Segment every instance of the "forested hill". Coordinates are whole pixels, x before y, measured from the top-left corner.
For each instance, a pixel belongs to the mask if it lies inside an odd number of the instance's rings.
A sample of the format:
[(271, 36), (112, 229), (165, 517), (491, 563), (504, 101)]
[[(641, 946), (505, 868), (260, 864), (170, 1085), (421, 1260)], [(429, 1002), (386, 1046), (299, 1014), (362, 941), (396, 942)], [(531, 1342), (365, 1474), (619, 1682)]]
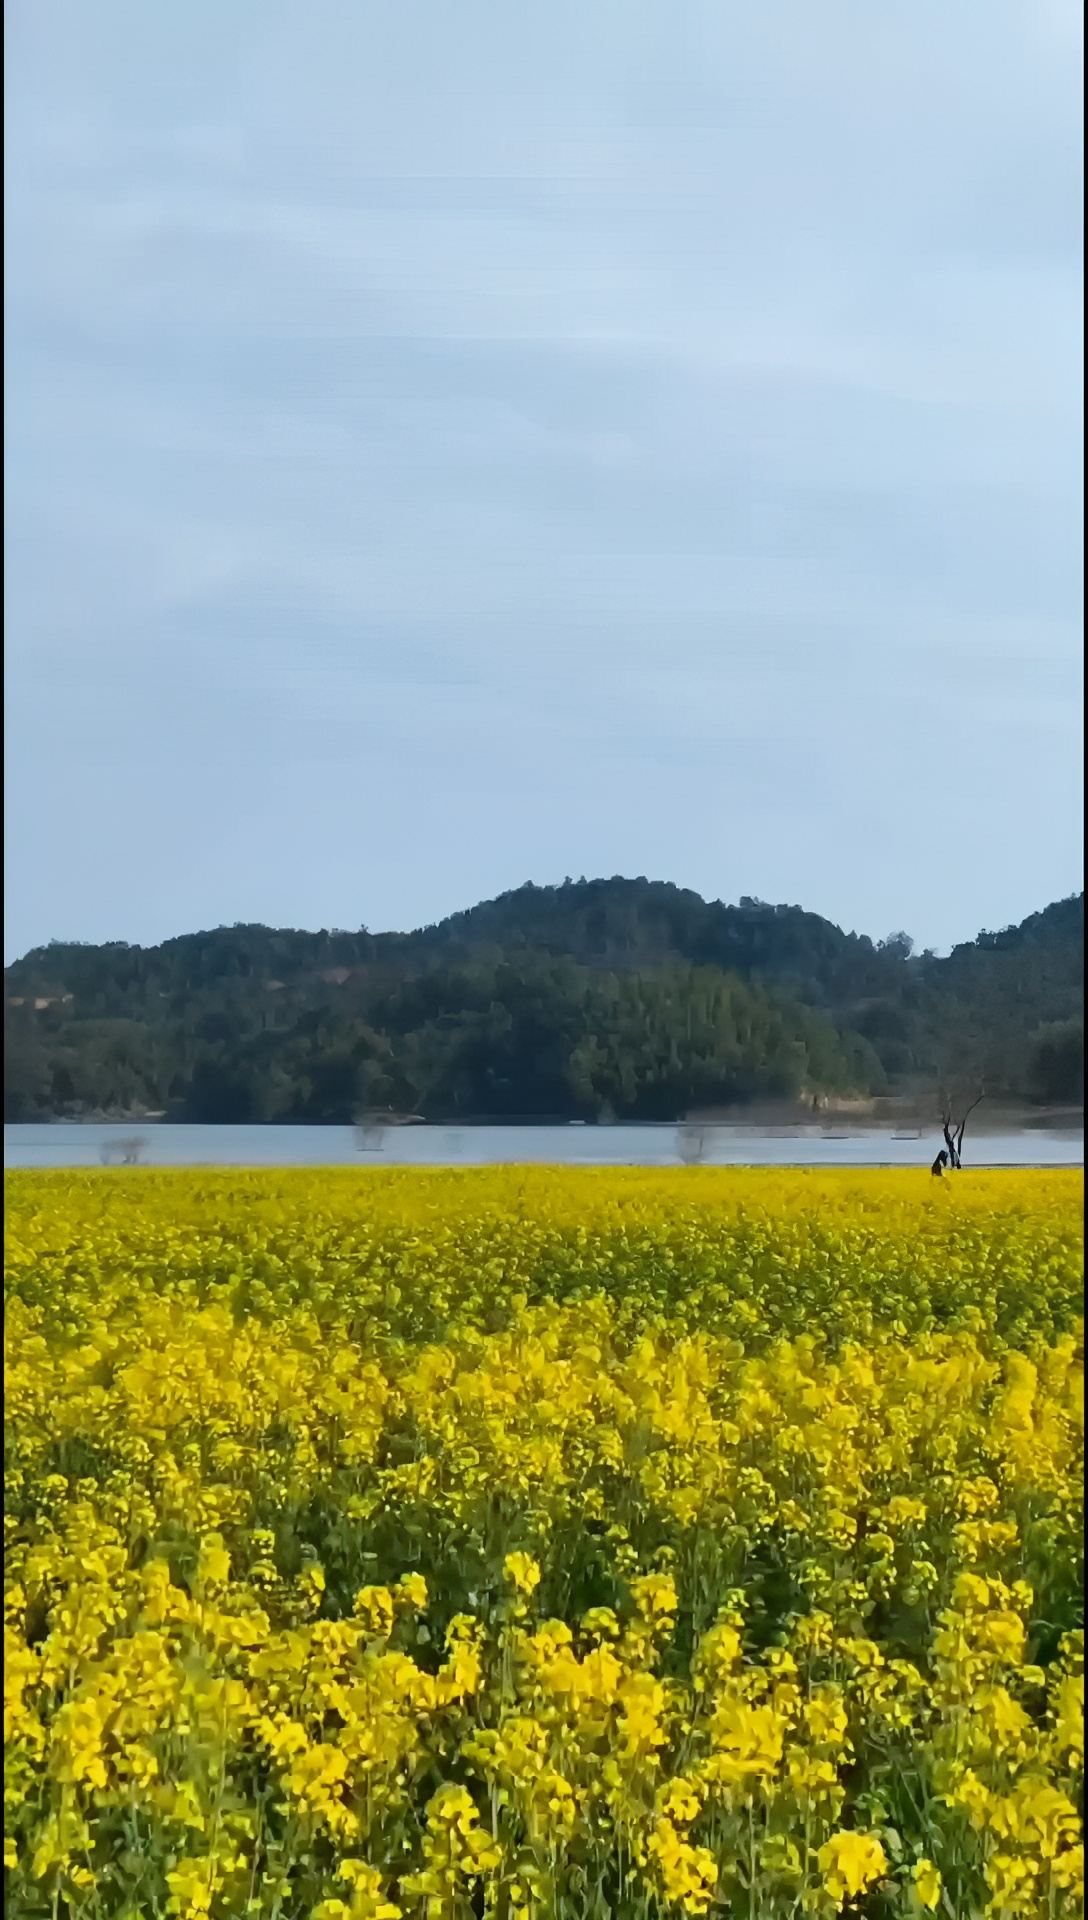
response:
[(52, 943), (6, 968), (6, 1119), (145, 1110), (193, 1120), (346, 1120), (364, 1106), (425, 1113), (427, 1117), (673, 1117), (694, 1107), (776, 1098), (871, 1094), (983, 1079), (989, 1091), (1066, 1105), (1082, 1098), (1083, 895), (1057, 902), (1015, 927), (980, 935), (943, 958), (915, 952), (903, 933), (875, 942), (803, 909), (746, 899), (724, 906), (666, 883), (615, 879), (526, 886), (414, 933), (302, 932), (243, 925), (175, 938), (154, 947)]

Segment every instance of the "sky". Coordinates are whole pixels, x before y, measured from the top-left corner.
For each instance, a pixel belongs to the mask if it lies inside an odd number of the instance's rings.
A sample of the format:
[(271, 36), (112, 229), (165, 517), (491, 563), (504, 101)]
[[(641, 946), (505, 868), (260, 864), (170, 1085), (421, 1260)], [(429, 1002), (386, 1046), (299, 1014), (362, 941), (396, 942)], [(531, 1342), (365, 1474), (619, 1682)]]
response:
[(1079, 0), (596, 1), (242, 0), (15, 0), (6, 10), (6, 958), (51, 938), (148, 942), (220, 923), (408, 929), (524, 882), (621, 873), (675, 881), (712, 898), (790, 901), (877, 937), (902, 927), (938, 951), (1082, 887), (1081, 10)]

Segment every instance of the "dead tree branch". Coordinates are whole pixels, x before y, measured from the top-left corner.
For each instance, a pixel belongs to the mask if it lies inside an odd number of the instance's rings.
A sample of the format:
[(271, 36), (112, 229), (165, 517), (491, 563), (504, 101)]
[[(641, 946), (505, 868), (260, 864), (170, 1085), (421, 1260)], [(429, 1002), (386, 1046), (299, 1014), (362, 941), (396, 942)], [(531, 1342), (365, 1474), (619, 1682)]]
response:
[(962, 1146), (967, 1120), (970, 1115), (984, 1098), (984, 1089), (980, 1088), (973, 1099), (966, 1106), (952, 1094), (942, 1094), (941, 1111), (941, 1124), (950, 1168), (959, 1170), (962, 1166)]

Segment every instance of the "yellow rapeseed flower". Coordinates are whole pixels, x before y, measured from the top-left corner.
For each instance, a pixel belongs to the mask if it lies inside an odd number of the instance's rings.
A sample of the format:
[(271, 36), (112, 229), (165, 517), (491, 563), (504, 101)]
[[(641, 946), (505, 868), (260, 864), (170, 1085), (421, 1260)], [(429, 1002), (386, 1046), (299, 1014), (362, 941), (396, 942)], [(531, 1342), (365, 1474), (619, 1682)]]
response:
[(818, 1860), (828, 1894), (840, 1904), (859, 1895), (881, 1878), (887, 1867), (887, 1858), (881, 1842), (871, 1833), (842, 1831), (835, 1834), (819, 1849)]

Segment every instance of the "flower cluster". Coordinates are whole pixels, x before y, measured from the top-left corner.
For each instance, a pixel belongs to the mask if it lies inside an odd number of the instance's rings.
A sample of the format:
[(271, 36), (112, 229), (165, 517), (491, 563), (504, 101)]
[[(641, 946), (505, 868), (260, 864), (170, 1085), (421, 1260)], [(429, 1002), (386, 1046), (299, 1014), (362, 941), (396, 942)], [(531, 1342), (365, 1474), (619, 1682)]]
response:
[(16, 1175), (9, 1178), (5, 1294), (5, 1895), (12, 1914), (352, 1920), (698, 1915), (962, 1914), (1073, 1920), (1083, 1906), (1082, 1413), (1079, 1192), (1073, 1177), (981, 1174), (942, 1184), (911, 1174), (552, 1172)]

